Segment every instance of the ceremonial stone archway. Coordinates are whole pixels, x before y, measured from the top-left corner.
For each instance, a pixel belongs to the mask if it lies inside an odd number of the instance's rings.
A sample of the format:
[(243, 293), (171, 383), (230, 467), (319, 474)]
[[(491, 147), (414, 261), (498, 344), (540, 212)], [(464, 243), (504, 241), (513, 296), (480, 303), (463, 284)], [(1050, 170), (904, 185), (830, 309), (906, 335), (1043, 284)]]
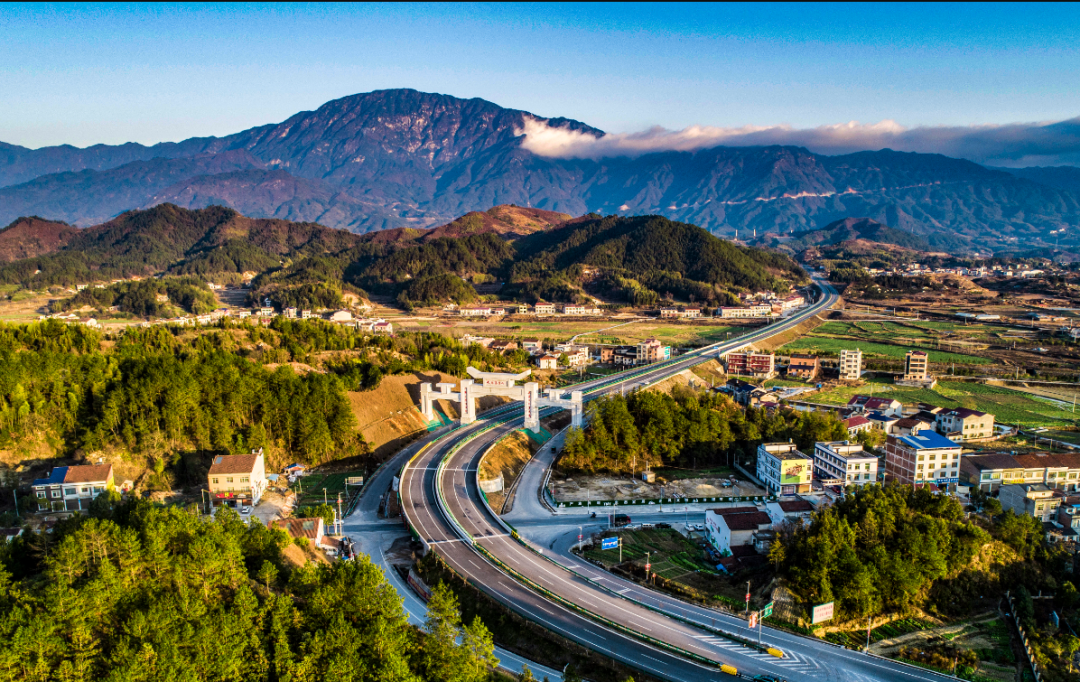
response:
[(482, 372), (471, 366), (466, 369), (472, 379), (461, 379), (458, 392), (453, 391), (454, 383), (422, 384), (420, 388), (421, 412), (429, 422), (435, 419), (434, 402), (441, 399), (458, 401), (462, 425), (473, 423), (476, 419), (475, 399), (489, 395), (504, 396), (524, 402), (525, 428), (537, 433), (540, 428), (539, 411), (542, 406), (555, 406), (571, 410), (573, 426), (581, 428), (583, 395), (581, 391), (572, 391), (568, 398), (557, 389), (546, 389), (541, 397), (538, 382), (528, 382), (521, 386), (516, 383), (531, 376), (531, 369), (517, 374), (506, 373)]

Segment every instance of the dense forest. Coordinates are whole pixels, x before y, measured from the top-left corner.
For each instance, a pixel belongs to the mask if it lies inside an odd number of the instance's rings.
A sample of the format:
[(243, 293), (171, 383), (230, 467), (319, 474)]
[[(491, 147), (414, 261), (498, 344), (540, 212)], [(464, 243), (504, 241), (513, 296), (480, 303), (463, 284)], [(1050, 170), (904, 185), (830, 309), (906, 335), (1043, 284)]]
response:
[(491, 634), (479, 620), (463, 626), (454, 597), (441, 584), (435, 588), (426, 625), (419, 631), (408, 624), (400, 597), (364, 554), (352, 561), (297, 566), (283, 557), (290, 540), (282, 531), (264, 528), (257, 520), (245, 525), (236, 513), (225, 508), (210, 521), (176, 507), (159, 507), (137, 498), (118, 504), (106, 495), (95, 501), (90, 513), (60, 522), (53, 531), (20, 538), (0, 548), (0, 660), (0, 681), (112, 681), (219, 680), (310, 681), (479, 682), (491, 679), (495, 661)]
[(732, 455), (753, 452), (760, 441), (794, 440), (801, 448), (810, 448), (815, 441), (844, 439), (846, 432), (841, 422), (832, 414), (779, 410), (772, 414), (762, 409), (742, 410), (726, 397), (711, 393), (698, 393), (688, 390), (676, 390), (672, 396), (654, 390), (637, 392), (625, 397), (612, 395), (589, 403), (590, 425), (584, 430), (570, 430), (558, 465), (561, 470), (593, 473), (600, 471), (619, 472), (642, 471), (647, 463), (652, 466), (702, 467), (730, 463)]
[[(131, 451), (166, 459), (181, 478), (187, 463), (178, 453), (208, 453), (264, 447), (277, 456), (311, 463), (365, 454), (369, 448), (358, 434), (345, 392), (376, 389), (382, 376), (433, 369), (463, 377), (469, 363), (484, 368), (508, 368), (522, 364), (521, 353), (504, 356), (436, 334), (411, 334), (370, 337), (351, 329), (312, 320), (276, 319), (270, 328), (224, 321), (199, 333), (180, 327), (129, 328), (115, 338), (82, 326), (51, 320), (25, 325), (0, 325), (0, 447), (20, 447), (44, 436), (62, 454), (78, 449)], [(310, 363), (317, 370), (299, 374), (284, 362)]]
[(782, 292), (806, 275), (788, 256), (731, 244), (700, 228), (659, 217), (589, 216), (518, 238), (518, 234), (442, 229), (431, 231), (405, 230), (359, 235), (307, 223), (249, 219), (221, 206), (192, 211), (165, 204), (142, 211), (130, 211), (107, 223), (81, 231), (52, 253), (0, 264), (0, 283), (38, 289), (164, 273), (234, 283), (246, 272), (256, 273), (250, 301), (270, 299), (278, 306), (330, 308), (340, 305), (345, 292), (364, 296), (366, 291), (395, 297), (404, 307), (452, 301), (465, 304), (478, 298), (472, 283), (505, 282), (501, 295), (521, 300), (586, 301), (591, 295), (615, 302), (649, 306), (673, 297), (708, 304), (732, 302), (734, 291), (767, 289)]
[[(180, 311), (195, 314), (208, 313), (218, 307), (217, 301), (205, 281), (192, 277), (167, 277), (160, 279), (151, 279), (121, 282), (100, 288), (90, 287), (69, 298), (56, 300), (50, 303), (50, 311), (63, 312), (89, 307), (102, 311), (114, 306), (121, 312), (141, 317), (169, 317)], [(161, 295), (168, 300), (158, 300)]]

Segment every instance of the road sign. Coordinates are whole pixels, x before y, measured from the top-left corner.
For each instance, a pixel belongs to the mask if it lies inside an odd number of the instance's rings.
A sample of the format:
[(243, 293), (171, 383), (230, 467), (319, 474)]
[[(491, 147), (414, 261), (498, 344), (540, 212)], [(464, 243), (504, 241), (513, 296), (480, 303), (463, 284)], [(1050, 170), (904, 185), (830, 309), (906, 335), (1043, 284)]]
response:
[(618, 537), (612, 538), (604, 538), (602, 541), (602, 550), (612, 549), (616, 549), (618, 546)]
[(749, 628), (752, 629), (756, 627), (758, 623), (758, 612), (751, 612), (749, 620)]
[(822, 622), (827, 621), (832, 619), (834, 614), (834, 602), (830, 602), (823, 604), (814, 606), (812, 613), (812, 624), (816, 624)]
[(761, 617), (766, 618), (772, 615), (773, 612), (774, 602), (771, 602), (764, 606), (761, 612)]

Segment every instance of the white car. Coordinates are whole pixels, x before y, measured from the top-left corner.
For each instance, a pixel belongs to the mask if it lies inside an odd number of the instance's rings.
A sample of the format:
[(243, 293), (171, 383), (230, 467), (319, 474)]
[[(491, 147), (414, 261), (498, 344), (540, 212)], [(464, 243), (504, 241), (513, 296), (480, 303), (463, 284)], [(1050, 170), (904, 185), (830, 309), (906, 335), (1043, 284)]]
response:
[(252, 508), (248, 506), (243, 506), (239, 509), (240, 514), (250, 514), (252, 510)]

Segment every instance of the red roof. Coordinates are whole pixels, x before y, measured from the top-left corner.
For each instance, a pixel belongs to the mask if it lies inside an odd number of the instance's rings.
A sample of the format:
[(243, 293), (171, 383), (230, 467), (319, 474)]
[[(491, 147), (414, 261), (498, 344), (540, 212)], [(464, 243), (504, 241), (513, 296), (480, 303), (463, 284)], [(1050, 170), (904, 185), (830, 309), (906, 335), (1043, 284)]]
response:
[(845, 426), (849, 429), (865, 425), (871, 423), (869, 419), (861, 415), (856, 415), (844, 420)]
[(751, 506), (744, 506), (740, 507), (736, 507), (721, 509), (716, 509), (712, 510), (716, 515), (727, 516), (735, 514), (740, 514), (756, 512), (758, 511), (757, 507)]
[(767, 513), (758, 511), (748, 513), (725, 515), (722, 518), (729, 529), (735, 531), (758, 530), (763, 526), (770, 526), (773, 522)]
[(780, 501), (779, 505), (782, 510), (787, 513), (811, 512), (815, 509), (808, 501), (800, 499), (801, 500), (790, 500)]

